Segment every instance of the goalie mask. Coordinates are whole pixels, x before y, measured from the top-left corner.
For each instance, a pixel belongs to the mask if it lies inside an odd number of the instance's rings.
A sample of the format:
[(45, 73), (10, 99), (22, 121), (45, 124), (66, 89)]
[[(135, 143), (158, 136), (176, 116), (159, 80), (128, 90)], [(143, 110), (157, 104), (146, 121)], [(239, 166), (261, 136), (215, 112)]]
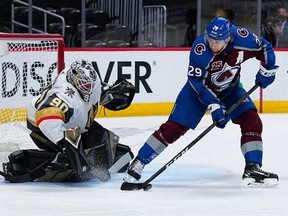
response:
[(78, 91), (85, 102), (89, 102), (90, 96), (92, 93), (95, 85), (98, 78), (98, 76), (95, 70), (91, 64), (87, 61), (83, 59), (80, 59), (75, 61), (71, 64), (70, 68), (67, 72), (67, 79)]

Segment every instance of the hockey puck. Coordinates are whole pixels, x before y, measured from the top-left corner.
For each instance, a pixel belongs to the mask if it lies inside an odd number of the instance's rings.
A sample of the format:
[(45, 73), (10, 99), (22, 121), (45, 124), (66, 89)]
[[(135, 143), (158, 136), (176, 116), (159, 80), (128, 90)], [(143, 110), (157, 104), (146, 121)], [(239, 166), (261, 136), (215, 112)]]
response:
[(144, 189), (142, 190), (146, 191), (150, 190), (152, 188), (152, 184), (148, 184), (142, 188)]

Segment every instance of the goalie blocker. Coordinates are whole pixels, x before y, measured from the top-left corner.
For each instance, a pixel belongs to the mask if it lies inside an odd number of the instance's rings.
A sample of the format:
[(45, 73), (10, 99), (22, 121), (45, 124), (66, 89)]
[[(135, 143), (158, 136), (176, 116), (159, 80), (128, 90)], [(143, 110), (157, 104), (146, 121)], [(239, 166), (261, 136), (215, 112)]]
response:
[(70, 129), (65, 132), (65, 138), (62, 140), (60, 145), (63, 150), (58, 152), (45, 150), (33, 149), (19, 150), (12, 153), (8, 156), (9, 162), (3, 163), (3, 172), (0, 173), (6, 180), (14, 183), (23, 182), (39, 181), (50, 182), (79, 182), (94, 179), (98, 179), (102, 181), (108, 181), (114, 173), (110, 172), (112, 169), (117, 172), (125, 172), (130, 162), (134, 156), (129, 147), (125, 145), (118, 143), (119, 137), (112, 132), (102, 127), (101, 125), (94, 121), (94, 122), (90, 131), (83, 134), (80, 133), (79, 128)]

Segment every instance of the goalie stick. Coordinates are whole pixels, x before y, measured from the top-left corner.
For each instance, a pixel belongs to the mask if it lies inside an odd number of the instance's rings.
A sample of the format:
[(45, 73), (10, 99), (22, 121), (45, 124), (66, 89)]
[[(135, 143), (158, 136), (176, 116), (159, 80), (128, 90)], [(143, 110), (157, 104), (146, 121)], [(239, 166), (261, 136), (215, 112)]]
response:
[(108, 171), (111, 177), (115, 175), (120, 169), (130, 162), (133, 158), (132, 158), (130, 153), (128, 152), (124, 155), (111, 166)]
[[(171, 165), (182, 156), (192, 147), (200, 140), (206, 135), (216, 126), (217, 122), (214, 122), (197, 137), (183, 149), (169, 161), (156, 172), (149, 178), (144, 182), (142, 183), (135, 183), (123, 182), (120, 188), (122, 190), (130, 191), (135, 190), (139, 190), (144, 189), (142, 190), (146, 191), (152, 188), (152, 184), (150, 184), (151, 182), (163, 172)], [(259, 84), (256, 83), (251, 89), (247, 92), (235, 103), (227, 110), (225, 114), (226, 116), (230, 114), (237, 107), (251, 94), (258, 88)]]
[(14, 126), (18, 127), (20, 129), (25, 132), (32, 137), (44, 143), (50, 147), (50, 148), (56, 150), (54, 151), (58, 151), (61, 149), (55, 145), (50, 142), (52, 141), (50, 141), (44, 137), (43, 137), (36, 133), (32, 131), (31, 130), (20, 123), (18, 122), (14, 122)]

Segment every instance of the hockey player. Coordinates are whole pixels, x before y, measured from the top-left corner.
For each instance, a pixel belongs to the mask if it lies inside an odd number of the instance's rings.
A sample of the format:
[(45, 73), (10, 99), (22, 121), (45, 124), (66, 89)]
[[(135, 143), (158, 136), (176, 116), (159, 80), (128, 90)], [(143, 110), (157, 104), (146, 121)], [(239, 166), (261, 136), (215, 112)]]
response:
[(80, 59), (73, 62), (69, 68), (63, 70), (56, 78), (53, 83), (49, 84), (38, 97), (33, 98), (28, 108), (28, 115), (27, 126), (31, 131), (30, 135), (35, 144), (42, 150), (24, 150), (16, 151), (9, 156), (9, 162), (4, 164), (4, 173), (5, 179), (13, 182), (36, 181), (83, 181), (95, 178), (106, 181), (111, 178), (109, 170), (119, 160), (126, 155), (123, 161), (114, 168), (114, 172), (122, 169), (122, 172), (126, 170), (133, 155), (129, 147), (118, 143), (119, 137), (112, 132), (104, 128), (98, 123), (94, 119), (100, 104), (111, 110), (119, 110), (127, 108), (133, 99), (135, 92), (135, 88), (132, 84), (125, 80), (117, 80), (114, 85), (110, 86), (102, 82), (91, 64), (86, 60)]
[(278, 175), (261, 170), (262, 162), (263, 146), (262, 139), (262, 123), (257, 112), (256, 107), (250, 97), (237, 107), (229, 116), (225, 116), (224, 109), (228, 109), (246, 93), (240, 82), (240, 76), (241, 64), (247, 60), (254, 57), (261, 62), (260, 68), (256, 76), (256, 82), (260, 87), (265, 88), (271, 84), (274, 80), (278, 66), (275, 65), (275, 55), (270, 43), (264, 39), (258, 37), (249, 30), (245, 28), (232, 25), (230, 20), (220, 17), (215, 17), (208, 25), (204, 34), (198, 37), (192, 46), (190, 53), (190, 59), (188, 71), (188, 80), (180, 92), (177, 98), (173, 109), (167, 121), (160, 126), (147, 140), (140, 149), (137, 156), (130, 165), (127, 172), (124, 177), (124, 181), (132, 183), (141, 178), (141, 174), (144, 167), (165, 150), (168, 145), (173, 143), (189, 129), (195, 129), (208, 108), (210, 110), (213, 122), (217, 122), (217, 128), (224, 128), (230, 118), (234, 124), (239, 124), (241, 131), (241, 149), (246, 164), (242, 178), (244, 185), (252, 185), (256, 184), (265, 185), (267, 184), (274, 185), (278, 183)]

